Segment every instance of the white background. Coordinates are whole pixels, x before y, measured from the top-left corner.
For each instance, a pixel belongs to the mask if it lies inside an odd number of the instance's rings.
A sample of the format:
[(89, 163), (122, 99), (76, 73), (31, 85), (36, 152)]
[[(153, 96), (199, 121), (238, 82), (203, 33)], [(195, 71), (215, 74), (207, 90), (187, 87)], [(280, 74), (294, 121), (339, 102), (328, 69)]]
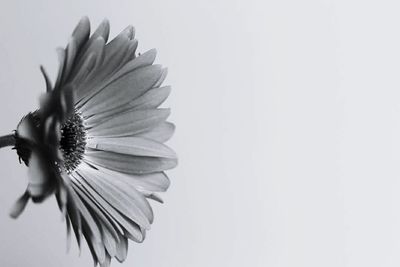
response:
[[(167, 104), (174, 111), (170, 119), (177, 124), (177, 133), (169, 143), (179, 153), (180, 166), (169, 173), (172, 181), (171, 189), (163, 196), (166, 204), (154, 204), (156, 220), (144, 244), (130, 243), (129, 256), (124, 266), (169, 267), (257, 267), (400, 266), (400, 5), (398, 1), (314, 0), (296, 1), (229, 0), (63, 1), (1, 1), (0, 5), (0, 112), (1, 132), (7, 134), (14, 129), (22, 116), (37, 107), (37, 97), (45, 88), (38, 66), (43, 63), (53, 76), (57, 66), (55, 47), (65, 45), (72, 30), (83, 15), (88, 15), (94, 27), (105, 17), (109, 18), (113, 37), (130, 23), (136, 27), (140, 52), (156, 47), (159, 53), (157, 61), (170, 68), (167, 83), (173, 85), (173, 92)], [(15, 152), (4, 148), (0, 154), (0, 266), (61, 266), (92, 266), (92, 259), (86, 246), (79, 258), (76, 245), (66, 254), (65, 227), (53, 197), (41, 205), (30, 204), (17, 222), (8, 217), (9, 208), (26, 186), (27, 168), (18, 164)]]

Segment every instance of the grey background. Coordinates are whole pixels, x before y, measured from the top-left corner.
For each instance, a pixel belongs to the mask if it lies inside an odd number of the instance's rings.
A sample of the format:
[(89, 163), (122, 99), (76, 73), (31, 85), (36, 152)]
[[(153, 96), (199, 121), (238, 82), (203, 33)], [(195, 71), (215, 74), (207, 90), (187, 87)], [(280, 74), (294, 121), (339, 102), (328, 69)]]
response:
[[(177, 125), (177, 133), (170, 143), (180, 156), (180, 166), (169, 173), (172, 180), (171, 189), (164, 195), (165, 205), (154, 204), (156, 220), (145, 242), (139, 245), (131, 243), (126, 266), (166, 267), (277, 266), (398, 266), (400, 262), (400, 79), (399, 1), (316, 0), (250, 1), (241, 0), (163, 1), (159, 0), (133, 1), (2, 1), (0, 5), (0, 111), (1, 131), (6, 134), (13, 130), (22, 116), (37, 107), (37, 97), (45, 88), (38, 66), (43, 63), (54, 78), (57, 62), (55, 47), (65, 45), (74, 26), (83, 15), (88, 15), (95, 27), (105, 17), (109, 17), (113, 36), (129, 24), (136, 26), (140, 52), (156, 47), (159, 53), (157, 62), (169, 67), (167, 83), (173, 85), (173, 92), (167, 104), (173, 111), (171, 118)], [(16, 222), (8, 217), (8, 209), (26, 186), (27, 168), (18, 164), (16, 153), (6, 150), (0, 151), (0, 266), (92, 266), (91, 256), (86, 246), (79, 258), (76, 245), (66, 254), (65, 227), (53, 198), (41, 205), (29, 205), (25, 213)]]

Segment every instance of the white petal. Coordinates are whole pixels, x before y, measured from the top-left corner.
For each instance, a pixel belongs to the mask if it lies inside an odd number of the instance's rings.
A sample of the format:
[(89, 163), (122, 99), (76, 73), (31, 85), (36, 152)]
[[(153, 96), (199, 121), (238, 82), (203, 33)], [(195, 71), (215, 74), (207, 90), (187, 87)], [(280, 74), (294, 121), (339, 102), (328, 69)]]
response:
[(171, 91), (171, 87), (170, 86), (166, 86), (164, 87), (158, 88), (154, 88), (148, 91), (141, 96), (134, 100), (129, 103), (129, 107), (130, 106), (135, 109), (149, 109), (156, 108), (164, 102), (169, 95)]
[(122, 186), (122, 184), (116, 182), (112, 183), (107, 179), (107, 175), (105, 175), (100, 172), (89, 167), (90, 168), (81, 168), (79, 172), (82, 173), (82, 176), (90, 186), (94, 189), (109, 203), (123, 214), (148, 230), (150, 227), (150, 222), (152, 218), (151, 208), (146, 200), (140, 199), (140, 194), (136, 192), (131, 187), (128, 194), (127, 189)]
[(78, 24), (74, 30), (72, 34), (72, 36), (76, 39), (78, 48), (79, 48), (84, 44), (82, 43), (86, 42), (90, 34), (90, 23), (88, 17), (85, 16), (80, 20)]
[(84, 93), (88, 90), (87, 86), (83, 86), (84, 81), (89, 79), (88, 74), (96, 67), (100, 66), (103, 60), (104, 52), (105, 40), (101, 37), (99, 37), (93, 41), (90, 46), (84, 54), (79, 57), (79, 61), (75, 63), (74, 69), (71, 75), (70, 81), (76, 86), (78, 90), (77, 95), (78, 93), (78, 99), (80, 99)]
[[(119, 175), (115, 176), (111, 174), (113, 173), (96, 170), (89, 166), (87, 168), (83, 168), (87, 171), (93, 175), (89, 177), (94, 177), (95, 174), (97, 178), (95, 182), (99, 182), (104, 186), (112, 188), (111, 190), (114, 190), (125, 196), (127, 201), (133, 205), (136, 205), (143, 213), (151, 224), (153, 220), (153, 213), (152, 209), (150, 205), (144, 196), (138, 191), (134, 185)], [(96, 167), (101, 169), (101, 167), (97, 166)]]
[(153, 140), (160, 142), (165, 142), (171, 138), (175, 130), (175, 125), (172, 123), (168, 122), (164, 122), (159, 124), (153, 128), (150, 129), (141, 133), (135, 135), (135, 136), (140, 137), (141, 137)]
[(120, 66), (122, 60), (123, 61), (127, 51), (128, 51), (129, 47), (130, 41), (129, 37), (123, 34), (121, 34), (114, 39), (109, 43), (106, 45), (105, 50), (105, 59), (103, 67), (105, 71), (107, 74), (111, 74), (116, 71), (117, 71), (117, 67)]
[(55, 85), (55, 89), (60, 89), (60, 87), (64, 73), (66, 58), (66, 51), (62, 48), (57, 48), (57, 52), (59, 61), (59, 65), (58, 74)]
[(130, 155), (143, 156), (154, 157), (177, 158), (175, 152), (165, 145), (158, 142), (143, 138), (139, 137), (118, 137), (116, 138), (94, 138), (87, 141), (87, 146), (95, 149), (124, 154)]
[(80, 187), (80, 186), (76, 180), (73, 184), (74, 188), (78, 194), (82, 199), (90, 208), (97, 219), (103, 242), (107, 250), (110, 255), (115, 255), (116, 251), (116, 245), (119, 241), (119, 235), (114, 227), (102, 212), (96, 205), (85, 193)]
[(151, 192), (141, 191), (145, 196), (147, 198), (151, 199), (160, 203), (164, 203), (162, 199), (158, 194)]
[[(112, 206), (108, 202), (103, 199), (103, 197), (90, 186), (84, 177), (83, 173), (79, 171), (78, 175), (74, 176), (83, 186), (84, 190), (87, 192), (89, 197), (91, 197), (92, 201), (98, 203), (99, 208), (117, 223), (124, 229), (130, 233), (135, 237), (134, 241), (140, 242), (143, 238), (141, 231), (139, 226), (128, 218), (122, 215)], [(121, 239), (121, 236), (118, 237)]]
[(119, 171), (126, 173), (140, 174), (144, 174), (163, 171), (169, 169), (174, 168), (177, 164), (177, 158), (164, 158), (150, 157), (134, 156), (115, 153), (111, 152), (101, 151), (87, 151), (86, 159), (90, 162), (104, 167), (112, 170)]
[(160, 78), (156, 83), (154, 86), (155, 87), (160, 87), (164, 81), (168, 73), (168, 69), (167, 68), (163, 68), (162, 71), (161, 77)]
[(163, 172), (159, 172), (147, 174), (139, 175), (123, 173), (111, 170), (100, 166), (95, 166), (102, 172), (107, 173), (116, 179), (119, 179), (133, 186), (141, 192), (145, 191), (152, 192), (163, 192), (167, 190), (170, 185), (170, 181), (167, 175)]
[(79, 197), (74, 190), (70, 190), (69, 192), (77, 209), (78, 209), (84, 220), (87, 225), (87, 229), (83, 233), (90, 247), (91, 245), (93, 249), (99, 262), (104, 262), (105, 258), (105, 250), (101, 238), (101, 233), (95, 221), (90, 213)]
[(76, 55), (78, 51), (77, 42), (74, 37), (71, 37), (71, 38), (68, 45), (67, 44), (66, 53), (66, 57), (65, 72), (63, 76), (63, 81), (61, 82), (65, 83), (70, 74), (71, 71), (75, 60)]
[(93, 34), (92, 33), (92, 38), (95, 39), (100, 36), (101, 37), (107, 42), (109, 36), (110, 26), (109, 21), (106, 19), (104, 19), (100, 24)]
[(135, 58), (136, 56), (136, 54), (135, 53), (138, 46), (138, 41), (136, 40), (131, 40), (130, 44), (129, 45), (127, 57), (128, 62), (129, 61)]
[(158, 125), (166, 120), (170, 113), (170, 109), (148, 109), (150, 110), (145, 110), (129, 111), (112, 117), (88, 130), (89, 136), (106, 137), (111, 137), (132, 136), (146, 131)]
[[(154, 63), (157, 53), (156, 49), (152, 49), (148, 51), (147, 51), (139, 56), (130, 61), (114, 74), (110, 80), (111, 81), (118, 79), (124, 75), (133, 71), (139, 68), (140, 68), (152, 65)], [(137, 46), (137, 44), (132, 43), (132, 46)]]
[(110, 110), (127, 103), (152, 88), (152, 87), (159, 78), (161, 74), (161, 67), (158, 65), (152, 65), (146, 67), (140, 68), (123, 76), (109, 84), (86, 102), (81, 109), (85, 116), (89, 116), (105, 110)]
[(127, 256), (128, 246), (128, 242), (126, 238), (124, 237), (119, 239), (121, 240), (120, 243), (119, 242), (118, 247), (116, 257), (119, 262), (123, 262), (126, 258)]
[(77, 193), (83, 202), (87, 204), (96, 216), (101, 222), (101, 225), (105, 226), (108, 230), (108, 231), (114, 238), (118, 240), (118, 234), (116, 230), (114, 225), (110, 222), (108, 217), (105, 215), (103, 213), (96, 205), (96, 204), (87, 194), (83, 188), (84, 186), (81, 184), (75, 179), (74, 178), (72, 185), (74, 189)]
[(149, 90), (141, 96), (126, 104), (111, 110), (95, 114), (89, 118), (85, 119), (85, 123), (90, 126), (90, 125), (94, 125), (99, 123), (105, 120), (122, 113), (133, 110), (144, 109), (154, 109), (163, 103), (170, 93), (171, 89), (168, 85), (167, 87), (155, 88)]

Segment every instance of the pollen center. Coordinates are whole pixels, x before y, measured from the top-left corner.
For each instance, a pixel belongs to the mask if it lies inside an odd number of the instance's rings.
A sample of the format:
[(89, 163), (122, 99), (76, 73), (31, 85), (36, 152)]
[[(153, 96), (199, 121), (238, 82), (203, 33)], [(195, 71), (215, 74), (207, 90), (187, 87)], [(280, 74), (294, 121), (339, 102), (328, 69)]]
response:
[(64, 165), (67, 171), (70, 172), (74, 170), (80, 163), (82, 159), (85, 150), (86, 142), (86, 130), (83, 124), (83, 119), (79, 113), (73, 113), (75, 114), (62, 125), (61, 129), (60, 150), (62, 151), (64, 159)]

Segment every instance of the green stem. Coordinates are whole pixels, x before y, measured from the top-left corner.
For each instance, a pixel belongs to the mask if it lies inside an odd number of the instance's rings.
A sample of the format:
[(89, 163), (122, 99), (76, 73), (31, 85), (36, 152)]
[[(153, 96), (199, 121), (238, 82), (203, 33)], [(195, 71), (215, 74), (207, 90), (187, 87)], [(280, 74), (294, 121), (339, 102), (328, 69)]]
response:
[(10, 135), (1, 136), (0, 139), (0, 148), (6, 147), (9, 146), (14, 146), (16, 141), (15, 138), (14, 134), (8, 134)]

